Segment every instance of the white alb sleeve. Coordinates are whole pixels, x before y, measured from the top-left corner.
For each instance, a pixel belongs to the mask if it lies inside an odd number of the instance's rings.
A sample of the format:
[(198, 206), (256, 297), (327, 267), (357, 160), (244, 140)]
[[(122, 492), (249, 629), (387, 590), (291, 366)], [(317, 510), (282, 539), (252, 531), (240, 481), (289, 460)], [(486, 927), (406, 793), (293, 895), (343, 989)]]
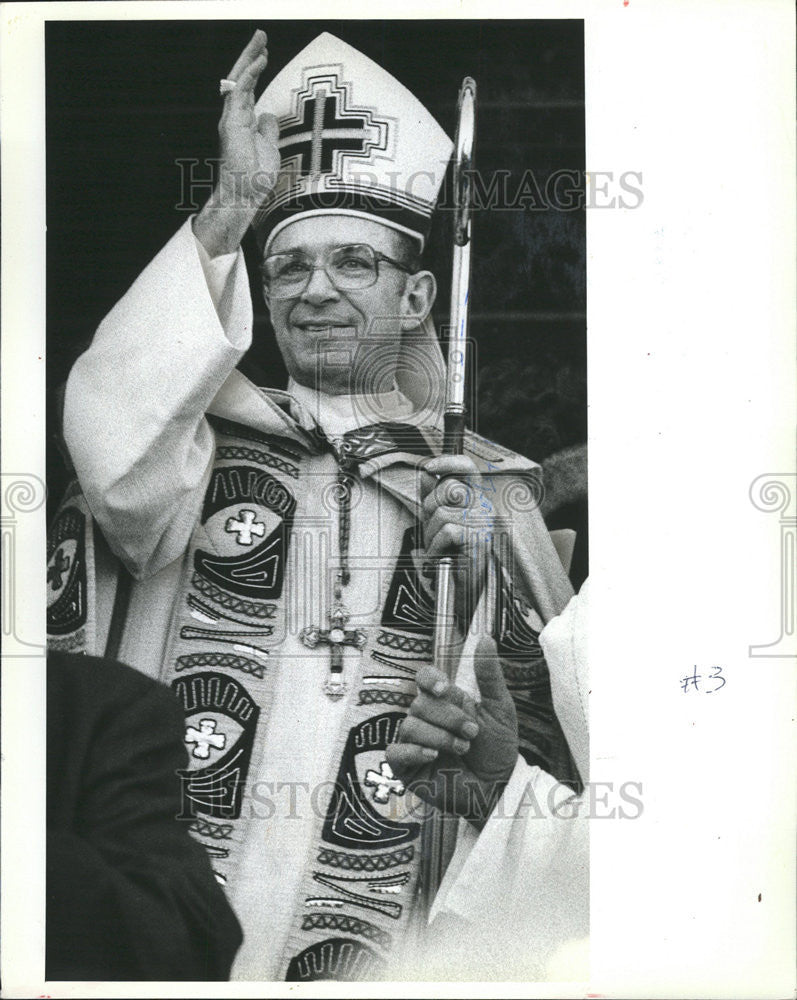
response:
[[(507, 973), (544, 977), (548, 962), (564, 945), (584, 939), (588, 930), (588, 859), (587, 820), (583, 814), (584, 802), (550, 775), (519, 757), (509, 782), (481, 833), (462, 819), (456, 849), (431, 910), (429, 934), (439, 947), (451, 950), (460, 965), (478, 950), (482, 967), (487, 954), (497, 965), (487, 975)], [(442, 928), (443, 939), (435, 938), (436, 927)]]
[(210, 263), (213, 270), (229, 269), (222, 281), (206, 278), (195, 237), (188, 219), (102, 322), (89, 349), (75, 362), (67, 383), (64, 412), (64, 436), (90, 508), (114, 551), (138, 579), (152, 574), (181, 555), (189, 540), (214, 452), (213, 434), (204, 414), (252, 340), (252, 308), (245, 265), (240, 250), (231, 263), (222, 258)]
[(589, 579), (586, 579), (578, 594), (571, 599), (561, 615), (552, 619), (540, 633), (539, 639), (549, 670), (553, 705), (582, 781), (586, 784), (589, 780), (588, 669)]
[[(461, 966), (469, 961), (469, 955), (478, 950), (481, 962), (486, 951), (494, 957), (498, 976), (512, 966), (515, 972), (543, 977), (557, 954), (585, 939), (588, 932), (588, 852), (587, 801), (519, 756), (510, 779), (481, 833), (465, 820), (460, 820), (456, 849), (434, 902), (430, 915), (432, 937), (437, 923)], [(587, 651), (586, 645), (588, 584), (570, 601), (563, 614), (551, 620), (539, 636), (548, 663), (555, 710), (583, 781), (588, 782)], [(461, 681), (468, 689), (473, 686), (466, 671)]]
[(228, 291), (228, 280), (241, 252), (240, 250), (230, 254), (225, 254), (211, 258), (204, 246), (195, 236), (195, 245), (211, 299), (223, 328), (227, 330), (230, 320), (230, 313), (234, 305), (234, 301)]

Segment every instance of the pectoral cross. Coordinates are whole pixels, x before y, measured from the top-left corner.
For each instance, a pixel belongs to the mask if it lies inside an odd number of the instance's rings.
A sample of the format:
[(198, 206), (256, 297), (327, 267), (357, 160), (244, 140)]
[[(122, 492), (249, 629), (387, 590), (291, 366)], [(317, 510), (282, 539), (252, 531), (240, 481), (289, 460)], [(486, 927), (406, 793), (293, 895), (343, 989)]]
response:
[(314, 648), (322, 643), (330, 646), (330, 671), (324, 685), (324, 691), (331, 699), (336, 700), (342, 697), (346, 690), (346, 684), (343, 678), (343, 647), (347, 646), (362, 649), (366, 641), (366, 634), (359, 629), (347, 630), (345, 627), (351, 616), (348, 610), (341, 602), (341, 589), (339, 581), (335, 587), (335, 602), (329, 613), (330, 629), (324, 629), (314, 626), (303, 629), (300, 639), (309, 648)]

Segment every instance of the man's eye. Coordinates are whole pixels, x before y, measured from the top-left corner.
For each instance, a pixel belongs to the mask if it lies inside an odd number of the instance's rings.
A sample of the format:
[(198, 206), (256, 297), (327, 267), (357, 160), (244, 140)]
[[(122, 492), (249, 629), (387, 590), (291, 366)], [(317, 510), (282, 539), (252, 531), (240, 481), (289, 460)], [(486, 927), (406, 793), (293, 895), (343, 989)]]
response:
[(335, 267), (340, 270), (352, 271), (355, 270), (368, 270), (371, 265), (368, 259), (354, 255), (348, 255), (335, 261)]
[(305, 276), (309, 270), (307, 263), (302, 261), (295, 260), (286, 262), (279, 267), (278, 272), (278, 277), (283, 278), (297, 278)]

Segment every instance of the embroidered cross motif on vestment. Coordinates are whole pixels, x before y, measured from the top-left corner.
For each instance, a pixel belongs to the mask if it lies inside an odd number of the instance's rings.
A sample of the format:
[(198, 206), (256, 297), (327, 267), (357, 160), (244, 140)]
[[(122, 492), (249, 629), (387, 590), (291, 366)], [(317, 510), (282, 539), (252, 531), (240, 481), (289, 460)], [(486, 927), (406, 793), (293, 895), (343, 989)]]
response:
[(218, 750), (223, 750), (226, 743), (226, 735), (222, 733), (215, 733), (216, 721), (212, 719), (202, 719), (199, 723), (199, 730), (190, 725), (186, 730), (184, 741), (189, 746), (193, 744), (192, 757), (205, 760), (209, 757), (211, 747)]
[(265, 533), (265, 523), (255, 521), (255, 511), (243, 508), (240, 512), (240, 519), (228, 517), (225, 527), (226, 533), (235, 533), (238, 544), (248, 546), (253, 543), (253, 536), (263, 537)]
[(405, 789), (404, 783), (395, 778), (387, 761), (383, 761), (380, 765), (379, 772), (370, 769), (365, 773), (364, 784), (374, 789), (372, 796), (374, 801), (382, 804), (387, 803), (391, 794), (399, 796), (404, 795)]
[(62, 549), (59, 548), (55, 554), (55, 563), (47, 569), (47, 581), (52, 584), (53, 591), (58, 590), (63, 584), (62, 574), (69, 570), (71, 563), (71, 558), (65, 555)]

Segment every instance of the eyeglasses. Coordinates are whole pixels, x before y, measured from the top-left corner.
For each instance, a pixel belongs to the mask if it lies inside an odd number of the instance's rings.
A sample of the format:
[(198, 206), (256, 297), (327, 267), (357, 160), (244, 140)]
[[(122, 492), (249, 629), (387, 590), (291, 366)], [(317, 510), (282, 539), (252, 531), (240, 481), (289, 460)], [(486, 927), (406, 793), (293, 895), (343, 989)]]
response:
[(284, 299), (298, 296), (305, 290), (315, 270), (323, 269), (336, 289), (346, 291), (365, 289), (375, 284), (379, 276), (379, 262), (386, 263), (407, 273), (413, 273), (410, 268), (365, 244), (355, 244), (336, 247), (325, 254), (321, 263), (315, 263), (311, 257), (300, 251), (272, 254), (264, 260), (261, 268), (265, 290), (272, 299)]

